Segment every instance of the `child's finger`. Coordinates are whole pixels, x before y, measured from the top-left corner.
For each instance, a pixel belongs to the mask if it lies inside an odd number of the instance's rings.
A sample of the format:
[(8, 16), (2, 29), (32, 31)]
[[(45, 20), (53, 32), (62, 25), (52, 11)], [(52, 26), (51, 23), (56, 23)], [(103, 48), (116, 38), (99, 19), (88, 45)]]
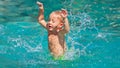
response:
[(43, 6), (43, 4), (41, 2), (37, 1), (37, 3), (39, 6)]
[(63, 9), (61, 9), (63, 13), (67, 13), (67, 10), (62, 8)]
[(61, 10), (65, 10), (66, 12), (66, 9), (62, 8), (61, 9)]

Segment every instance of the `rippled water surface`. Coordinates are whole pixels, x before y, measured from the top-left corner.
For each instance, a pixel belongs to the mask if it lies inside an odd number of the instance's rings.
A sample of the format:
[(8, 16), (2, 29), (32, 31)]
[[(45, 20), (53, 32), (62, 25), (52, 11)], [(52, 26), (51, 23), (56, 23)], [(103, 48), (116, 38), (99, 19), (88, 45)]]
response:
[(1, 0), (0, 3), (0, 68), (89, 68), (120, 68), (120, 53), (119, 55), (120, 49), (120, 4), (119, 6), (120, 2), (119, 0), (100, 0), (102, 1), (96, 0), (54, 0), (56, 1), (48, 0), (38, 0), (44, 3), (45, 13), (45, 19), (47, 20), (49, 16), (50, 13), (55, 10), (59, 10), (62, 8), (64, 8), (68, 10), (68, 16), (71, 30), (70, 31), (66, 36), (66, 40), (68, 48), (68, 49), (63, 60), (54, 60), (50, 54), (48, 49), (47, 32), (42, 26), (38, 24), (37, 19), (38, 11), (38, 7), (36, 4), (36, 0), (28, 0), (30, 1), (24, 0)]

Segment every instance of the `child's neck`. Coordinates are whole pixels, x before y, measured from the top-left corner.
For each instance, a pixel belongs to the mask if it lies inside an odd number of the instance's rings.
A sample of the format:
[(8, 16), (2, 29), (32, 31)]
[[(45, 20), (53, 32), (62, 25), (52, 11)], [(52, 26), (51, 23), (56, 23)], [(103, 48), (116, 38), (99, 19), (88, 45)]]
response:
[(58, 32), (56, 31), (48, 31), (48, 34), (51, 35), (58, 35)]

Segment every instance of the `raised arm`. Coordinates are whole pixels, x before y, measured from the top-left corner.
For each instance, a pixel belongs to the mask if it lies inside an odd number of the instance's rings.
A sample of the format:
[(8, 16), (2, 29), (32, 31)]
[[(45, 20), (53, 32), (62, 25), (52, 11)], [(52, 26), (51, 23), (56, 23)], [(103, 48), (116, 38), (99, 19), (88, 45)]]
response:
[(61, 10), (62, 16), (64, 19), (64, 27), (63, 31), (64, 33), (68, 33), (70, 30), (69, 22), (67, 17), (68, 15), (68, 14), (67, 10), (63, 9)]
[(71, 30), (70, 29), (68, 18), (67, 17), (63, 20), (65, 20), (64, 27), (64, 32), (67, 33)]
[(38, 4), (40, 11), (39, 9), (38, 21), (42, 26), (46, 28), (47, 23), (46, 22), (44, 19), (44, 8), (42, 3), (38, 2), (36, 3)]

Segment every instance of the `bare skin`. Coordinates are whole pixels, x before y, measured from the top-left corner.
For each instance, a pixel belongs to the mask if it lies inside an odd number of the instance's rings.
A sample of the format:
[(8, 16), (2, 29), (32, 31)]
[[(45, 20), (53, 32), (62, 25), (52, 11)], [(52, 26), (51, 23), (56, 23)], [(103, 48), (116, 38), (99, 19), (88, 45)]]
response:
[(69, 32), (70, 29), (68, 20), (67, 15), (68, 15), (66, 10), (64, 9), (63, 9), (59, 11), (55, 11), (50, 14), (48, 23), (46, 23), (46, 21), (44, 19), (44, 8), (42, 3), (38, 2), (37, 1), (38, 7), (39, 5), (40, 10), (38, 18), (38, 22), (45, 28), (47, 29), (48, 33), (48, 37), (49, 49), (51, 53), (54, 57), (58, 57), (62, 56), (65, 52), (67, 47), (66, 48), (65, 37), (64, 39), (65, 34)]

